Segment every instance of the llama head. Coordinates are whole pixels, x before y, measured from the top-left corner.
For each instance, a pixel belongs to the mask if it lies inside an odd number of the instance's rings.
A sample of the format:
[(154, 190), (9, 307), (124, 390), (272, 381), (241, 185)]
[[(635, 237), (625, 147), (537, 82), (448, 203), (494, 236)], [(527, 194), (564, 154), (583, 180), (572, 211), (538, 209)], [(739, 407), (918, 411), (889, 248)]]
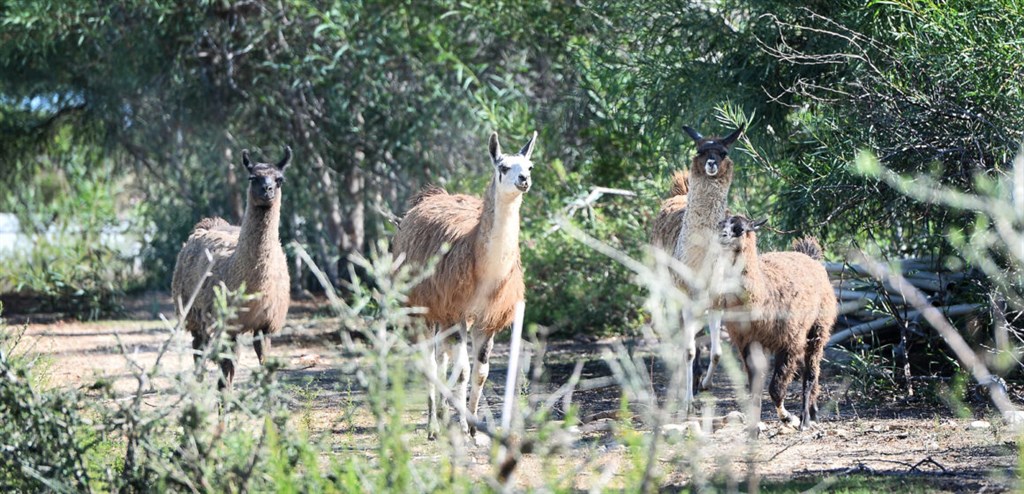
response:
[(248, 150), (242, 150), (243, 163), (249, 173), (249, 197), (253, 204), (259, 207), (270, 207), (280, 196), (280, 190), (284, 180), (284, 171), (289, 164), (293, 153), (289, 146), (285, 146), (284, 156), (277, 164), (251, 162)]
[(729, 147), (737, 140), (744, 130), (745, 123), (724, 138), (706, 138), (691, 127), (686, 126), (682, 127), (697, 145), (697, 155), (693, 158), (691, 174), (724, 180), (731, 180), (733, 163), (728, 156)]
[(768, 220), (753, 221), (741, 215), (733, 215), (726, 218), (719, 223), (720, 232), (719, 239), (723, 246), (731, 247), (738, 250), (744, 237), (754, 235)]
[(521, 149), (518, 153), (511, 155), (503, 155), (496, 131), (491, 134), (489, 142), (489, 151), (495, 170), (494, 182), (496, 186), (496, 191), (499, 196), (518, 196), (528, 191), (531, 185), (531, 173), (533, 166), (531, 157), (536, 141), (537, 133), (535, 130), (530, 139)]

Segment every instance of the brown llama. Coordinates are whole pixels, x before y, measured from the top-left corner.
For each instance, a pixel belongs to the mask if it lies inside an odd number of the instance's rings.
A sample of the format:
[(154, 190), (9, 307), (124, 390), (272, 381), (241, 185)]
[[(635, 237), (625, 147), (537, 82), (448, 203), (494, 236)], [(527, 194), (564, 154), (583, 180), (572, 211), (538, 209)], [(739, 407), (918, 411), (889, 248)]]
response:
[[(246, 292), (259, 295), (245, 305), (234, 320), (228, 321), (230, 345), (236, 351), (237, 335), (247, 333), (254, 333), (253, 346), (261, 366), (271, 348), (271, 336), (282, 328), (290, 304), (288, 267), (279, 237), (279, 230), (283, 174), (292, 157), (291, 147), (286, 147), (284, 156), (277, 164), (253, 163), (247, 151), (242, 151), (243, 163), (249, 174), (248, 200), (241, 226), (232, 226), (219, 217), (205, 218), (196, 224), (178, 255), (172, 279), (172, 295), (178, 318), (185, 317), (185, 328), (192, 334), (196, 363), (200, 363), (203, 349), (209, 341), (214, 297), (214, 287), (220, 285), (229, 290), (236, 290), (244, 283)], [(222, 375), (218, 382), (218, 388), (231, 387), (234, 375), (234, 357), (225, 357), (220, 360)], [(181, 314), (197, 286), (195, 300), (187, 314)], [(214, 259), (211, 276), (202, 279), (209, 265), (208, 254)]]
[[(719, 222), (725, 217), (728, 194), (734, 171), (734, 163), (728, 156), (729, 147), (739, 138), (744, 129), (742, 125), (724, 138), (706, 138), (690, 127), (682, 127), (696, 144), (697, 154), (693, 157), (689, 171), (679, 171), (674, 174), (670, 197), (663, 202), (659, 213), (652, 225), (651, 242), (656, 247), (668, 251), (690, 271), (686, 278), (676, 276), (676, 284), (694, 300), (704, 297), (711, 300), (717, 247), (714, 240), (717, 235)], [(700, 381), (700, 389), (710, 389), (714, 369), (721, 356), (721, 314), (711, 310), (708, 323), (711, 342), (711, 358), (708, 369)], [(693, 367), (697, 352), (694, 334), (688, 334), (683, 380), (683, 410), (690, 411), (693, 402), (694, 374)], [(686, 317), (682, 316), (681, 328), (687, 332)]]
[[(717, 305), (726, 311), (726, 330), (741, 356), (748, 375), (748, 385), (752, 385), (756, 375), (756, 358), (750, 350), (754, 342), (775, 355), (769, 393), (779, 417), (783, 422), (804, 430), (817, 420), (820, 365), (824, 350), (837, 317), (837, 300), (822, 261), (822, 248), (814, 238), (806, 238), (794, 241), (794, 251), (757, 254), (756, 233), (765, 221), (753, 222), (739, 215), (722, 220), (720, 231), (725, 276), (734, 282), (735, 289), (721, 296)], [(799, 419), (787, 411), (783, 403), (788, 385), (801, 368), (803, 377), (802, 414)], [(760, 419), (760, 396), (755, 396), (755, 408)]]
[[(524, 286), (519, 247), (520, 215), (523, 194), (530, 189), (533, 164), (530, 160), (537, 136), (536, 132), (517, 154), (503, 155), (496, 131), (490, 135), (489, 152), (494, 168), (492, 179), (482, 199), (468, 195), (450, 194), (438, 187), (427, 188), (414, 198), (412, 206), (402, 220), (393, 241), (392, 251), (413, 266), (424, 266), (433, 258), (440, 256), (432, 275), (413, 288), (409, 296), (408, 305), (426, 307), (425, 321), (434, 329), (434, 356), (428, 361), (428, 371), (436, 376), (438, 372), (446, 373), (451, 348), (438, 341), (439, 330), (458, 325), (458, 347), (453, 364), (457, 381), (454, 397), (461, 405), (466, 406), (467, 381), (472, 374), (472, 389), (466, 409), (470, 415), (476, 416), (483, 385), (489, 373), (489, 360), (495, 334), (512, 323), (515, 303), (524, 300)], [(438, 407), (436, 386), (428, 384), (428, 438), (435, 438), (439, 430), (438, 420), (447, 420), (447, 406)], [(470, 427), (466, 416), (459, 414), (462, 431), (475, 435), (475, 427)], [(472, 336), (473, 365), (470, 369), (467, 341)]]

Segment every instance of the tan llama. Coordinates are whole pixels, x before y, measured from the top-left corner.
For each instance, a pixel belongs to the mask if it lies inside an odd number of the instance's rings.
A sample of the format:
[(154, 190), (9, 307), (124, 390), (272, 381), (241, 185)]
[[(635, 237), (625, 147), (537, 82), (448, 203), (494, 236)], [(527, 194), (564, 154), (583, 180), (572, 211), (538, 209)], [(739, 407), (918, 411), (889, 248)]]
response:
[[(437, 187), (427, 188), (412, 200), (412, 206), (401, 221), (391, 249), (414, 266), (424, 266), (434, 257), (440, 255), (433, 274), (410, 292), (408, 305), (426, 307), (425, 320), (433, 327), (436, 343), (438, 331), (458, 324), (458, 348), (453, 366), (460, 370), (454, 396), (472, 415), (476, 415), (483, 386), (489, 373), (489, 360), (495, 334), (512, 323), (515, 304), (524, 299), (524, 286), (519, 247), (520, 211), (523, 195), (531, 186), (532, 154), (536, 140), (535, 133), (517, 154), (503, 155), (496, 132), (489, 137), (489, 153), (493, 166), (492, 179), (482, 199), (468, 195), (450, 194)], [(439, 430), (439, 419), (446, 420), (447, 406), (438, 407), (436, 387), (430, 383), (428, 398), (428, 438), (435, 438)], [(451, 350), (448, 345), (437, 345), (427, 371), (446, 373)], [(461, 430), (474, 434), (475, 428), (470, 427), (465, 416), (459, 415)], [(466, 344), (472, 338), (472, 367)], [(466, 393), (472, 375), (472, 388), (467, 406)]]
[[(290, 304), (288, 267), (279, 237), (279, 228), (284, 172), (292, 157), (291, 147), (286, 147), (284, 156), (277, 164), (253, 163), (246, 150), (242, 152), (243, 163), (249, 174), (248, 200), (241, 227), (233, 226), (220, 218), (204, 218), (196, 224), (178, 255), (172, 279), (172, 296), (179, 319), (185, 317), (185, 327), (192, 335), (197, 364), (210, 336), (208, 326), (212, 319), (215, 286), (223, 284), (228, 290), (236, 290), (244, 283), (246, 292), (260, 294), (240, 310), (236, 320), (229, 321), (229, 337), (234, 348), (238, 334), (254, 333), (253, 346), (261, 365), (271, 347), (271, 336), (282, 328)], [(234, 358), (224, 357), (220, 362), (222, 376), (218, 383), (219, 388), (230, 387), (234, 376)], [(186, 315), (181, 312), (198, 286), (195, 301)], [(208, 254), (213, 257), (212, 275), (203, 281), (203, 277), (209, 264)]]

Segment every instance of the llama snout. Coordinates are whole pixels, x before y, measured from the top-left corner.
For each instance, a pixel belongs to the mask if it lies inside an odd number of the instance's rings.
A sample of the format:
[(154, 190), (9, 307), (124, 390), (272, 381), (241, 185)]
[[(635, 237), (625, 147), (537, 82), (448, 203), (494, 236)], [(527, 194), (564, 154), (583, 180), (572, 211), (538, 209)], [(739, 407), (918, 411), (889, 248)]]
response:
[(705, 163), (705, 173), (709, 176), (716, 176), (719, 171), (719, 165), (717, 161), (713, 158), (708, 158)]
[(271, 201), (275, 198), (276, 192), (276, 188), (272, 185), (268, 185), (261, 187), (255, 188), (254, 192), (257, 198), (261, 202), (267, 202)]
[(525, 193), (529, 189), (531, 184), (530, 182), (530, 178), (524, 175), (519, 175), (515, 183), (516, 188)]

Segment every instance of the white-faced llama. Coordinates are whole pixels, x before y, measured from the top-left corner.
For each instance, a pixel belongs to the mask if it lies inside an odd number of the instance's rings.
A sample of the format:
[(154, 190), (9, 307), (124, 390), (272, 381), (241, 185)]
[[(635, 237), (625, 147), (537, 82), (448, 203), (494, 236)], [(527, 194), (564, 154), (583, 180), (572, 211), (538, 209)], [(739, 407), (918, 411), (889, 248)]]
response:
[[(284, 173), (292, 157), (291, 147), (286, 147), (284, 156), (277, 164), (253, 163), (246, 150), (242, 152), (243, 163), (249, 174), (248, 200), (241, 226), (232, 226), (219, 217), (204, 218), (196, 224), (178, 255), (172, 281), (172, 295), (178, 318), (185, 318), (185, 328), (192, 334), (197, 365), (204, 347), (209, 342), (214, 298), (214, 287), (219, 285), (235, 291), (244, 283), (246, 292), (259, 295), (242, 307), (235, 320), (228, 321), (228, 336), (233, 349), (239, 334), (254, 333), (253, 347), (262, 365), (271, 346), (271, 335), (282, 328), (290, 304), (288, 267), (278, 234)], [(224, 356), (220, 361), (222, 375), (218, 382), (219, 388), (230, 387), (234, 376), (234, 358)], [(194, 302), (187, 314), (181, 313), (197, 288)], [(209, 266), (209, 254), (213, 259), (212, 273), (207, 279), (203, 278)]]
[[(724, 275), (736, 281), (734, 292), (722, 296), (718, 305), (726, 311), (726, 327), (732, 342), (739, 352), (748, 375), (748, 383), (754, 383), (757, 356), (752, 354), (751, 345), (756, 342), (765, 350), (774, 354), (774, 367), (768, 391), (782, 422), (805, 429), (817, 418), (817, 397), (819, 390), (820, 361), (837, 317), (837, 300), (822, 262), (822, 249), (816, 240), (808, 237), (794, 242), (794, 251), (757, 254), (756, 232), (765, 221), (753, 222), (742, 216), (732, 216), (720, 222), (720, 241), (723, 247)], [(803, 377), (802, 412), (800, 419), (789, 413), (783, 403), (788, 385), (801, 368)], [(755, 396), (755, 409), (760, 412), (760, 396)]]
[[(392, 245), (393, 253), (417, 268), (440, 256), (432, 274), (410, 291), (408, 305), (426, 307), (425, 321), (433, 328), (435, 344), (433, 358), (429, 359), (428, 372), (446, 374), (452, 348), (437, 341), (438, 331), (458, 325), (458, 349), (455, 354), (454, 369), (460, 369), (453, 397), (472, 415), (476, 415), (483, 385), (489, 373), (489, 359), (495, 334), (513, 322), (515, 304), (524, 299), (524, 286), (519, 247), (520, 211), (523, 195), (531, 187), (532, 154), (537, 137), (535, 133), (517, 154), (503, 155), (496, 132), (489, 137), (489, 154), (494, 167), (491, 181), (482, 199), (468, 195), (450, 194), (437, 187), (426, 188), (412, 200), (412, 206), (401, 221)], [(435, 438), (439, 430), (438, 422), (447, 420), (447, 406), (438, 407), (436, 387), (430, 383), (428, 399), (428, 437)], [(458, 419), (463, 432), (476, 433), (461, 413)], [(472, 368), (466, 341), (472, 337)], [(472, 388), (467, 407), (466, 392), (471, 375)]]
[[(710, 305), (718, 249), (715, 241), (721, 220), (725, 218), (728, 195), (734, 172), (734, 164), (728, 156), (729, 147), (740, 137), (744, 129), (742, 125), (724, 138), (706, 138), (690, 127), (683, 128), (697, 145), (697, 153), (692, 159), (690, 170), (678, 172), (673, 176), (671, 196), (662, 203), (660, 212), (652, 224), (651, 244), (671, 253), (689, 272), (689, 277), (677, 277), (676, 284), (694, 300), (703, 299)], [(721, 319), (719, 313), (711, 312), (709, 319), (711, 342), (711, 359), (708, 369), (700, 383), (702, 389), (710, 389), (713, 372), (722, 352), (720, 339)], [(686, 344), (686, 361), (684, 365), (683, 386), (684, 409), (689, 410), (693, 400), (693, 368), (696, 355), (695, 334), (690, 334)], [(702, 314), (691, 314), (696, 318)], [(681, 327), (686, 328), (686, 320)]]

